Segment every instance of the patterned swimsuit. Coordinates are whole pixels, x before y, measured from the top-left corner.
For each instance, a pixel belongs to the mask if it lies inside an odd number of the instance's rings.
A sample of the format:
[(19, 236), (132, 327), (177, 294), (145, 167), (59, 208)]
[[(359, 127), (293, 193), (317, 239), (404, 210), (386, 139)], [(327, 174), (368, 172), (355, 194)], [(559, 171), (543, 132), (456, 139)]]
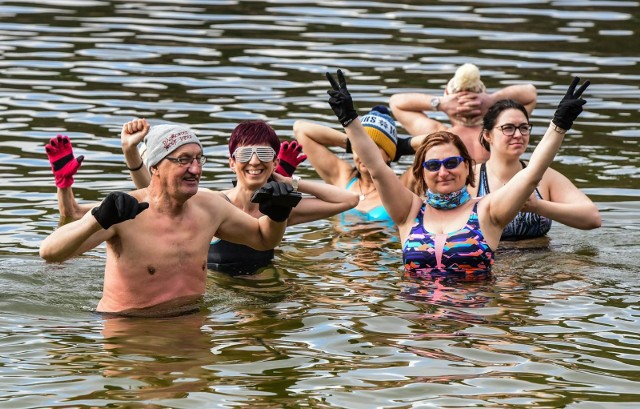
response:
[(423, 221), (426, 204), (423, 203), (408, 237), (403, 247), (403, 260), (405, 268), (405, 278), (412, 280), (433, 280), (440, 279), (456, 281), (476, 281), (486, 279), (491, 276), (491, 268), (494, 262), (494, 253), (487, 243), (480, 229), (477, 211), (478, 202), (476, 202), (465, 226), (458, 230), (450, 233), (434, 234), (425, 230)]
[[(514, 218), (504, 229), (502, 233), (501, 240), (513, 241), (534, 238), (543, 236), (551, 229), (552, 220), (543, 216), (530, 212), (518, 212)], [(487, 178), (486, 165), (482, 163), (479, 174), (479, 184), (477, 196), (481, 197), (490, 193)], [(543, 198), (536, 187), (535, 192), (538, 199)], [(527, 166), (521, 161), (523, 168)]]

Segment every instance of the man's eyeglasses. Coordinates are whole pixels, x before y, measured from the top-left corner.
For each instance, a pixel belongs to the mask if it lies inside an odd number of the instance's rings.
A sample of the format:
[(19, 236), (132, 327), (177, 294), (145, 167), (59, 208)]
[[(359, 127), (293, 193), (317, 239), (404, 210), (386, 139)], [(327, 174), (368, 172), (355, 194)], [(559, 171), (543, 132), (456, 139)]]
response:
[(274, 160), (275, 156), (275, 151), (272, 147), (268, 146), (249, 146), (245, 147), (239, 147), (234, 151), (232, 155), (238, 162), (242, 163), (246, 163), (250, 161), (254, 153), (257, 155), (258, 159), (262, 162), (270, 162)]
[(521, 135), (526, 136), (530, 134), (533, 125), (527, 124), (522, 124), (518, 126), (511, 124), (507, 124), (495, 127), (500, 129), (505, 136), (515, 136), (516, 129), (520, 131)]
[(457, 168), (460, 163), (464, 162), (464, 158), (460, 156), (451, 156), (453, 157), (448, 157), (442, 160), (433, 159), (423, 162), (423, 167), (431, 172), (436, 172), (440, 170), (441, 166), (443, 166), (447, 169), (451, 170)]
[(182, 167), (186, 166), (190, 166), (194, 159), (201, 168), (206, 162), (206, 157), (201, 155), (195, 157), (185, 156), (176, 158), (168, 156), (164, 158)]

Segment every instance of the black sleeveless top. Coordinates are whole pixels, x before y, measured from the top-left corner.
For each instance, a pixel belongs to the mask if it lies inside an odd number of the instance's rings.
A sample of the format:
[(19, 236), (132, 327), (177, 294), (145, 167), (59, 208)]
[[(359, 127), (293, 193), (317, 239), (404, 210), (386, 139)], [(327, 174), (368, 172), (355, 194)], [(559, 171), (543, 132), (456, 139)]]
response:
[(208, 255), (208, 268), (230, 274), (250, 274), (262, 267), (269, 265), (274, 257), (274, 249), (262, 251), (243, 245), (229, 242), (224, 240), (218, 240), (210, 244)]

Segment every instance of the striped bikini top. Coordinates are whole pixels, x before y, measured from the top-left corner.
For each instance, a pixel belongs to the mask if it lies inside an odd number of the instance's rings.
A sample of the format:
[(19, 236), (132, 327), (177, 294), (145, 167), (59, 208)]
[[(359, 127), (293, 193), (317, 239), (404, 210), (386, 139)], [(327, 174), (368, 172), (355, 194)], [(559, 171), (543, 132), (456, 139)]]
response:
[(489, 278), (491, 274), (491, 268), (494, 262), (494, 253), (487, 243), (480, 229), (477, 211), (478, 200), (474, 205), (466, 225), (460, 229), (449, 233), (435, 234), (428, 232), (424, 227), (423, 219), (426, 204), (423, 203), (408, 237), (403, 246), (403, 259), (405, 270), (405, 278), (413, 279), (430, 280), (442, 279), (456, 281), (476, 281)]

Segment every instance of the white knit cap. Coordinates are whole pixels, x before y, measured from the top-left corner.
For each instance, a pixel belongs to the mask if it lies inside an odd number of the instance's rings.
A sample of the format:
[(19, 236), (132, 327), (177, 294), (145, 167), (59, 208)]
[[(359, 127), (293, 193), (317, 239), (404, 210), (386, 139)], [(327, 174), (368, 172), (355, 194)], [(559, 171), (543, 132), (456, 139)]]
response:
[(190, 128), (184, 126), (171, 124), (164, 124), (151, 127), (149, 132), (144, 139), (144, 143), (146, 147), (146, 165), (148, 169), (155, 165), (171, 153), (185, 144), (194, 143), (199, 145), (200, 149), (203, 149), (200, 141), (195, 134)]

